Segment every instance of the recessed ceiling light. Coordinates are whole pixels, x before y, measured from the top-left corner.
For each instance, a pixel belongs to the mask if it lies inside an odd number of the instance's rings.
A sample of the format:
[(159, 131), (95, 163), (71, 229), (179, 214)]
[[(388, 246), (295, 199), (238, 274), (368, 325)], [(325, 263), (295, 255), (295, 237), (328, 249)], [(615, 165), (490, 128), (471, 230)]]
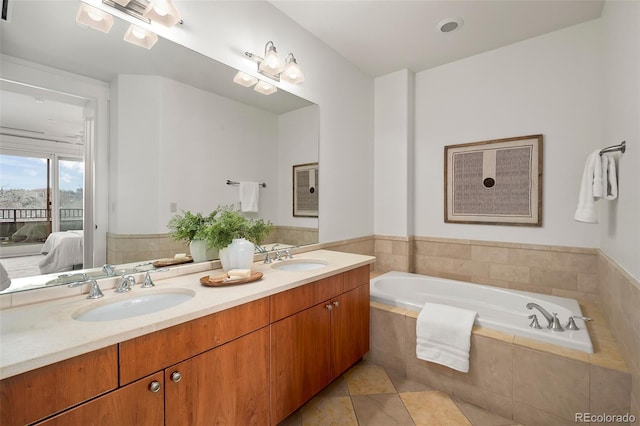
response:
[(448, 18), (439, 22), (436, 28), (440, 32), (445, 33), (449, 33), (458, 30), (463, 26), (464, 22), (461, 18)]

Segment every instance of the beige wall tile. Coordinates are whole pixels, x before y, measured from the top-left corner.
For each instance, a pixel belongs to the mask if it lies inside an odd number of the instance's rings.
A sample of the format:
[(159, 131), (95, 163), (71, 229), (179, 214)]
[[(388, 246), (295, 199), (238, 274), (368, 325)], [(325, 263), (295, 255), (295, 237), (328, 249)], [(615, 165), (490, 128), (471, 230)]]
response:
[(577, 275), (577, 290), (583, 292), (588, 293), (599, 294), (598, 283), (598, 275), (591, 273), (580, 273), (580, 271)]
[(404, 373), (405, 326), (405, 316), (394, 313), (377, 309), (370, 309), (370, 360), (386, 367), (390, 367)]
[(390, 240), (380, 239), (376, 239), (375, 242), (375, 249), (376, 253), (386, 253), (391, 254), (392, 252), (392, 241)]
[(416, 357), (416, 319), (407, 317), (405, 324), (405, 351), (406, 373), (407, 378), (421, 382), (435, 389), (440, 390), (450, 395), (453, 393), (453, 370), (447, 367), (437, 364), (421, 360)]
[(511, 399), (513, 386), (512, 379), (512, 369), (513, 361), (511, 345), (506, 343), (473, 334), (471, 337), (471, 348), (469, 358), (469, 373), (464, 373), (456, 371), (453, 372), (454, 385), (454, 394), (456, 382), (462, 382), (476, 387), (481, 390), (497, 394)]
[(416, 241), (416, 254), (435, 257), (441, 257), (463, 259), (471, 259), (471, 246), (467, 244), (444, 243)]
[(577, 275), (575, 272), (571, 272), (554, 270), (543, 270), (533, 267), (530, 270), (530, 283), (536, 286), (551, 288), (558, 288), (568, 290), (577, 290)]
[(549, 269), (551, 268), (553, 252), (547, 251), (534, 250), (520, 249), (509, 249), (508, 256), (508, 263), (513, 265), (530, 266), (542, 269)]
[(454, 270), (456, 274), (470, 275), (476, 277), (489, 277), (489, 270), (490, 264), (486, 262), (472, 260), (458, 259), (454, 259)]
[(472, 384), (466, 383), (458, 380), (454, 380), (453, 385), (453, 396), (488, 410), (503, 417), (512, 418), (513, 402), (512, 398), (499, 395)]
[(447, 272), (454, 272), (454, 259), (450, 258), (436, 257), (420, 255), (416, 255), (415, 266), (416, 273), (430, 275), (434, 275), (434, 273)]
[(578, 412), (589, 412), (589, 377), (590, 367), (588, 363), (576, 361), (524, 348), (514, 347), (513, 378), (513, 400), (569, 420), (574, 420), (574, 414)]
[(471, 259), (475, 261), (497, 263), (505, 264), (508, 263), (508, 257), (509, 249), (501, 247), (497, 247), (481, 246), (471, 245)]
[(409, 255), (409, 249), (410, 243), (407, 241), (392, 241), (392, 252), (394, 255), (407, 256)]
[(551, 266), (553, 270), (565, 271), (577, 273), (579, 272), (588, 273), (597, 273), (597, 260), (595, 255), (593, 254), (568, 253), (556, 252), (552, 257), (552, 264)]
[(591, 366), (590, 377), (590, 409), (592, 413), (625, 414), (629, 412), (630, 408), (631, 380), (631, 374), (624, 373), (596, 366)]
[(521, 266), (505, 265), (495, 264), (491, 264), (489, 274), (490, 278), (512, 282), (528, 283), (530, 282), (529, 269), (528, 267)]

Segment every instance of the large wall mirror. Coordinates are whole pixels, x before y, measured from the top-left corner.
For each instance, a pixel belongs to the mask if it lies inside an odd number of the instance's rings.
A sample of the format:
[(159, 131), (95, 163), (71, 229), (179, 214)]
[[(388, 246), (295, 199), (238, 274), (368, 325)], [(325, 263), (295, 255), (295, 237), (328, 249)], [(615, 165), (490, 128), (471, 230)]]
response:
[[(293, 217), (292, 165), (318, 162), (319, 106), (280, 89), (269, 97), (231, 82), (237, 70), (162, 38), (149, 50), (122, 41), (128, 24), (118, 19), (108, 34), (77, 26), (75, 17), (80, 1), (44, 1), (10, 2), (8, 20), (1, 21), (0, 46), (4, 61), (15, 61), (55, 76), (62, 71), (82, 80), (82, 76), (103, 82), (109, 93), (109, 113), (107, 122), (92, 114), (93, 100), (78, 98), (29, 81), (29, 75), (20, 80), (0, 79), (1, 112), (0, 151), (0, 262), (12, 283), (4, 293), (67, 283), (68, 278), (58, 276), (85, 273), (96, 278), (107, 277), (101, 265), (106, 262), (129, 272), (136, 266), (190, 251), (185, 243), (172, 241), (167, 235), (169, 218), (184, 211), (208, 213), (220, 205), (239, 205), (238, 185), (228, 185), (227, 180), (266, 183), (260, 188), (258, 212), (247, 216), (269, 220), (276, 226), (264, 244), (267, 248), (305, 245), (318, 242), (318, 218)], [(88, 214), (106, 217), (101, 234), (86, 229)], [(87, 259), (86, 244), (104, 252), (104, 259)], [(94, 211), (93, 196), (108, 199), (107, 211)], [(106, 141), (94, 137), (95, 128), (108, 129)], [(105, 169), (92, 170), (86, 161), (106, 163)], [(68, 260), (62, 252), (75, 250)], [(60, 256), (50, 254), (59, 249)]]

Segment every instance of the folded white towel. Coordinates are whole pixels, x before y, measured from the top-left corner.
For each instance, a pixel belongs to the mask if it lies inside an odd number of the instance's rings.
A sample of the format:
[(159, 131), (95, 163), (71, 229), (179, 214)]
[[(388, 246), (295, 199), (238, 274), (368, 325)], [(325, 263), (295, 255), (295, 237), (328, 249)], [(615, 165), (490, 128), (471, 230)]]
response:
[(259, 192), (259, 184), (256, 182), (239, 182), (239, 199), (242, 212), (258, 212)]
[(584, 167), (580, 190), (578, 206), (574, 215), (574, 219), (581, 222), (593, 223), (597, 223), (595, 210), (594, 197), (602, 195), (602, 167), (598, 149), (588, 156)]
[(604, 154), (602, 157), (602, 198), (608, 200), (612, 200), (616, 199), (618, 194), (617, 181), (617, 177), (615, 159), (608, 155)]
[(463, 372), (469, 372), (469, 358), (471, 330), (477, 313), (469, 310), (438, 304), (426, 303), (418, 316), (416, 327), (417, 342), (416, 347), (416, 356), (420, 359), (441, 364)]

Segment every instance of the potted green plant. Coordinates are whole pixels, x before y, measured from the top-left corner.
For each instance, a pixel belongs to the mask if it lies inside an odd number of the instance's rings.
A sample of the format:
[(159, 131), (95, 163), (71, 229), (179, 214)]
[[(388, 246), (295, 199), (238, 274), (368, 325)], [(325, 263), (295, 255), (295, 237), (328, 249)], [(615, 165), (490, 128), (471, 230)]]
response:
[(183, 211), (181, 215), (176, 215), (171, 218), (168, 224), (170, 231), (170, 236), (177, 241), (186, 241), (189, 245), (190, 251), (193, 258), (194, 262), (199, 262), (212, 259), (217, 257), (217, 251), (214, 246), (207, 243), (206, 230), (208, 225), (215, 217), (218, 212), (217, 208), (207, 216), (203, 216), (200, 212), (194, 214), (190, 211)]
[(272, 222), (261, 219), (251, 219), (246, 217), (232, 206), (223, 206), (217, 208), (213, 217), (206, 227), (204, 234), (209, 245), (218, 248), (223, 269), (249, 269), (253, 259), (255, 245), (260, 245), (273, 228)]

